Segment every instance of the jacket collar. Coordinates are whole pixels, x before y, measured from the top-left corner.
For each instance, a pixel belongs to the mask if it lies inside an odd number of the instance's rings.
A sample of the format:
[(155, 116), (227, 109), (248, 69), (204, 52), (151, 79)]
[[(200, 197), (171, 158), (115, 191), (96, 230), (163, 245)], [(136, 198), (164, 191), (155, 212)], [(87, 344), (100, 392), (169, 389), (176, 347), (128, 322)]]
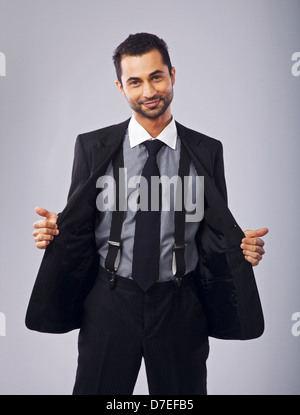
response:
[[(108, 128), (106, 133), (102, 139), (102, 145), (106, 147), (117, 146), (123, 138), (125, 134), (129, 124), (131, 117), (125, 121), (118, 124), (112, 126)], [(203, 135), (186, 127), (179, 123), (180, 122), (175, 121), (177, 130), (179, 135), (181, 139), (183, 139), (186, 144), (192, 147), (197, 146), (203, 141)]]
[(127, 130), (130, 119), (130, 118), (125, 121), (121, 123), (112, 126), (107, 129), (106, 133), (102, 138), (101, 143), (103, 147), (108, 147), (115, 148), (119, 146), (122, 141)]
[(195, 166), (196, 170), (199, 175), (208, 175), (208, 173), (204, 166), (205, 166), (205, 160), (208, 156), (208, 150), (205, 144), (205, 138), (206, 136), (200, 133), (183, 126), (180, 123), (176, 122), (177, 130), (180, 137), (182, 143), (186, 149), (188, 153), (190, 158), (193, 162)]
[[(193, 161), (197, 170), (199, 175), (206, 175), (207, 173), (203, 165), (204, 163), (200, 160), (204, 160), (207, 155), (207, 151), (204, 139), (205, 135), (190, 129), (175, 121), (178, 134), (182, 142), (186, 148), (190, 157)], [(116, 154), (122, 143), (131, 118), (130, 118), (125, 121), (108, 128), (101, 140), (101, 144), (104, 151), (105, 159), (109, 160)], [(201, 152), (199, 148), (199, 147), (201, 147)]]

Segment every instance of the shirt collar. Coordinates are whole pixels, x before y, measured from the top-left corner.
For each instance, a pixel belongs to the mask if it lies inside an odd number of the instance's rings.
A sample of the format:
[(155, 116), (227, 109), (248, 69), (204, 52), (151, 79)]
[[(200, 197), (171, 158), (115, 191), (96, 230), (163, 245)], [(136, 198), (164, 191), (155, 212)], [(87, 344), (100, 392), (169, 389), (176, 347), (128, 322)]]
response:
[[(136, 120), (134, 116), (132, 116), (128, 126), (129, 140), (131, 148), (132, 148), (142, 143), (147, 140), (151, 140), (154, 139)], [(177, 130), (174, 118), (173, 117), (171, 121), (164, 129), (155, 139), (158, 139), (168, 146), (174, 150), (176, 149), (177, 135)]]

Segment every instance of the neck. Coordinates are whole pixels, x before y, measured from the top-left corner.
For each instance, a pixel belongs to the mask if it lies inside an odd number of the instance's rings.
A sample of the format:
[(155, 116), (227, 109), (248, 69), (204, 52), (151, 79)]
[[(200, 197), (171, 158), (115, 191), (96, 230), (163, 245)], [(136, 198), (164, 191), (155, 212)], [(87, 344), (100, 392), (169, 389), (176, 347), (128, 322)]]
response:
[(134, 112), (134, 116), (136, 120), (151, 136), (151, 137), (156, 138), (172, 120), (172, 115), (170, 110), (168, 107), (168, 110), (162, 115), (156, 118), (152, 119), (147, 118), (138, 113)]

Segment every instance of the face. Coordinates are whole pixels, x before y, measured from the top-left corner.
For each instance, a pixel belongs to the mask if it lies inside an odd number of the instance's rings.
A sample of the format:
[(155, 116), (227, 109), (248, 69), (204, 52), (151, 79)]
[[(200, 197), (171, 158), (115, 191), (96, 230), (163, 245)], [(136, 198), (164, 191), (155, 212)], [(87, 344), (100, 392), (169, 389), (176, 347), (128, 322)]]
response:
[(171, 76), (167, 65), (164, 64), (162, 56), (159, 51), (155, 49), (140, 56), (124, 56), (121, 61), (122, 77), (122, 85), (118, 80), (116, 83), (118, 87), (127, 100), (134, 112), (140, 116), (150, 119), (155, 119), (170, 111), (170, 107), (173, 97), (173, 87), (175, 80), (175, 69), (172, 68)]

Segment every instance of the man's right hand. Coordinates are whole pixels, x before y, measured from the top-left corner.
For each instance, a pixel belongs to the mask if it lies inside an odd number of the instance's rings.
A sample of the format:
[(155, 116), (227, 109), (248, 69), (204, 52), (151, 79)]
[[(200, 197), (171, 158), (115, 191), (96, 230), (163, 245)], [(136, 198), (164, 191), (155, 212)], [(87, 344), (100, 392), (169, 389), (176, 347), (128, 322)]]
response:
[(58, 215), (45, 209), (40, 207), (36, 207), (35, 210), (37, 214), (44, 218), (44, 219), (38, 221), (33, 224), (34, 230), (33, 234), (36, 245), (37, 248), (42, 249), (46, 249), (46, 248), (54, 238), (54, 236), (59, 234), (58, 228), (56, 223)]

